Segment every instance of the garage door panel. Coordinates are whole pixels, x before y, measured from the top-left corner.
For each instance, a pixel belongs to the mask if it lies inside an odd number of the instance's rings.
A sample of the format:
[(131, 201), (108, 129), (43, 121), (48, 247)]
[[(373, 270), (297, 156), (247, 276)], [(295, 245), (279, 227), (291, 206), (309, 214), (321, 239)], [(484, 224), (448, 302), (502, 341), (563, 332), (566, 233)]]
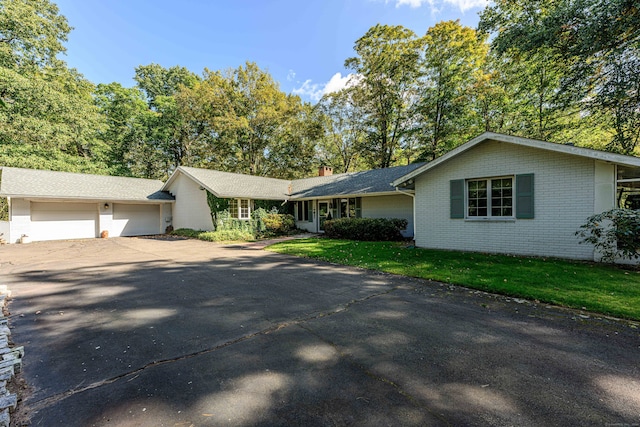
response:
[(55, 203), (31, 202), (31, 239), (35, 241), (87, 238), (93, 238), (97, 237), (97, 205), (86, 203)]
[(113, 209), (113, 230), (115, 235), (124, 236), (149, 235), (160, 233), (160, 207), (156, 205), (130, 204), (114, 204)]

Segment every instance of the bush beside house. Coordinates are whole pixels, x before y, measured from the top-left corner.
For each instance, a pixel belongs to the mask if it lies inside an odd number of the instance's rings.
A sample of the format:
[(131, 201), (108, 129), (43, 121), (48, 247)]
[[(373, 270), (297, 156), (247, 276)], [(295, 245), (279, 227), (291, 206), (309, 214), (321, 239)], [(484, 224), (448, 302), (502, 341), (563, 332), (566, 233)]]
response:
[(391, 218), (393, 219), (377, 218), (341, 218), (333, 220), (328, 220), (324, 224), (325, 235), (330, 238), (354, 240), (369, 241), (399, 241), (405, 239), (400, 232), (408, 227), (408, 221), (405, 219)]

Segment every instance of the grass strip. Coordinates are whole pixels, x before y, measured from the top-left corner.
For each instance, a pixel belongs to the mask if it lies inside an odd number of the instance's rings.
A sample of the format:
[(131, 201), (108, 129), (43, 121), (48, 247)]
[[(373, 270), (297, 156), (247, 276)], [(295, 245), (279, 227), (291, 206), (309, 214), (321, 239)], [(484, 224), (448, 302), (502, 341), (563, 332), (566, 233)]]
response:
[(538, 258), (491, 254), (424, 249), (407, 247), (406, 243), (390, 242), (364, 242), (315, 238), (279, 242), (266, 249), (280, 253), (324, 260), (329, 262), (459, 285), (514, 297), (523, 298), (640, 321), (640, 270), (595, 263), (562, 260), (553, 258)]

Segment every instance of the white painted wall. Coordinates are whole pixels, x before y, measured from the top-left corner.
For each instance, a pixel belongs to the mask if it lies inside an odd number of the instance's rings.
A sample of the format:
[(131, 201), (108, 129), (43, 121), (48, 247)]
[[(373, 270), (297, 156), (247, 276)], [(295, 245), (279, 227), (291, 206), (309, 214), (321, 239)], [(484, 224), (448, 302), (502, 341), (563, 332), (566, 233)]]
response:
[(31, 232), (31, 225), (30, 202), (24, 199), (14, 198), (9, 199), (10, 213), (11, 229), (10, 233), (12, 243), (19, 243), (21, 236), (24, 235), (30, 236)]
[[(595, 160), (504, 143), (487, 141), (416, 178), (416, 244), (421, 247), (447, 249), (584, 259), (593, 259), (594, 253), (592, 246), (580, 243), (574, 232), (594, 213), (595, 195)], [(534, 173), (534, 196), (535, 218), (504, 221), (450, 219), (449, 181), (455, 179), (464, 179), (521, 174)], [(599, 208), (605, 208), (604, 170), (601, 170), (602, 197), (598, 203)]]
[(205, 190), (200, 190), (200, 186), (195, 182), (181, 173), (170, 186), (169, 191), (176, 198), (173, 208), (172, 220), (174, 229), (185, 228), (189, 228), (197, 230), (213, 230), (213, 224), (209, 207), (207, 203)]
[(611, 209), (616, 205), (616, 186), (615, 165), (599, 161), (595, 161), (595, 178), (595, 186), (594, 191), (595, 195), (594, 200), (594, 214), (598, 214)]
[(10, 222), (8, 221), (0, 221), (0, 233), (2, 233), (1, 238), (5, 240), (5, 242), (9, 243), (11, 242), (10, 229)]
[(396, 195), (376, 196), (362, 197), (361, 201), (362, 213), (362, 218), (395, 218), (406, 219), (408, 222), (408, 228), (402, 232), (403, 236), (410, 237), (413, 235), (413, 200), (411, 196), (401, 194)]

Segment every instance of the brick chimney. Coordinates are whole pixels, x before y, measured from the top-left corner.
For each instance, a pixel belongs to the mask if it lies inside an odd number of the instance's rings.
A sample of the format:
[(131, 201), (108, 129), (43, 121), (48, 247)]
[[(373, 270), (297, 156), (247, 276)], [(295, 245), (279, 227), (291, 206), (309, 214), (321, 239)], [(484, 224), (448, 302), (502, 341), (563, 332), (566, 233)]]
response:
[(325, 166), (321, 166), (319, 169), (319, 176), (330, 176), (333, 174), (333, 170), (332, 167)]

